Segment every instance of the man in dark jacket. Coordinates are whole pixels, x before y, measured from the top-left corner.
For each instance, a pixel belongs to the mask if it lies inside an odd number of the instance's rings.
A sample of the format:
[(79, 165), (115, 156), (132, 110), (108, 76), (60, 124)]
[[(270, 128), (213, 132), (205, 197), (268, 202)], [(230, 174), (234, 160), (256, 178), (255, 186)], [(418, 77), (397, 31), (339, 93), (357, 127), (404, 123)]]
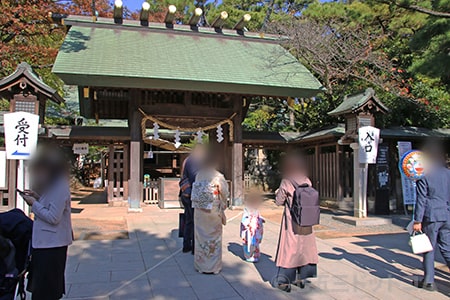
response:
[(434, 265), (436, 248), (438, 247), (450, 269), (450, 170), (444, 167), (445, 159), (441, 147), (436, 144), (432, 144), (424, 149), (427, 155), (430, 159), (430, 163), (428, 171), (425, 177), (417, 182), (417, 200), (414, 217), (414, 231), (418, 232), (423, 231), (429, 238), (433, 247), (433, 250), (423, 255), (424, 279), (418, 283), (419, 287), (432, 291), (436, 290), (434, 279), (435, 272)]
[(199, 144), (193, 150), (189, 157), (185, 160), (183, 164), (182, 177), (180, 183), (181, 193), (180, 197), (184, 207), (185, 222), (184, 226), (183, 241), (183, 252), (185, 253), (194, 251), (194, 210), (192, 206), (191, 198), (192, 186), (195, 181), (196, 176), (198, 171), (200, 167), (200, 163), (203, 158), (204, 154), (204, 147)]

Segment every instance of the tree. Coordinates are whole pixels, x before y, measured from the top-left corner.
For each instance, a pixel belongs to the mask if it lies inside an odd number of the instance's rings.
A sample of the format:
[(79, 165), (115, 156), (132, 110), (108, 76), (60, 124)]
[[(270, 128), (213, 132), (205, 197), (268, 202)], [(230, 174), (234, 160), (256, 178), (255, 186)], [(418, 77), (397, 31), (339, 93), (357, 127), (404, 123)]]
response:
[(255, 97), (252, 101), (246, 118), (243, 123), (244, 130), (257, 131), (286, 131), (289, 127), (288, 105), (283, 99), (268, 97)]
[(381, 34), (368, 32), (363, 28), (346, 28), (347, 23), (334, 19), (327, 19), (325, 23), (312, 19), (302, 19), (287, 22), (277, 23), (274, 27), (279, 34), (289, 37), (286, 46), (296, 57), (307, 65), (321, 80), (327, 90), (326, 94), (331, 95), (341, 87), (340, 83), (345, 84), (353, 80), (366, 82), (382, 88), (390, 88), (394, 82), (389, 74), (392, 68), (392, 63), (383, 51), (377, 47), (376, 42), (385, 37)]
[[(50, 71), (52, 67), (58, 51), (65, 37), (65, 28), (52, 23), (48, 16), (50, 12), (58, 13), (79, 14), (83, 14), (87, 15), (92, 14), (91, 0), (58, 1), (50, 0), (5, 0), (1, 2), (2, 13), (0, 16), (0, 58), (1, 62), (0, 77), (6, 76), (12, 73), (21, 62), (28, 62), (38, 74), (47, 84), (56, 89), (60, 94), (64, 95), (63, 86), (63, 82)], [(108, 0), (96, 0), (96, 8), (100, 16), (108, 16), (112, 10)], [(64, 105), (60, 106), (50, 103), (48, 107), (53, 111), (59, 112), (59, 115), (67, 115)], [(65, 117), (61, 118), (49, 117), (48, 120), (53, 123), (68, 123)]]
[[(4, 0), (1, 5), (2, 11), (0, 18), (0, 54), (1, 64), (0, 77), (8, 75), (13, 72), (19, 63), (24, 61), (29, 63), (43, 78), (46, 83), (62, 92), (62, 82), (55, 76), (51, 72), (51, 68), (56, 57), (58, 50), (64, 39), (65, 33), (65, 29), (52, 23), (48, 16), (49, 12), (75, 14), (92, 14), (91, 0), (56, 1), (52, 0)], [(101, 16), (108, 16), (112, 10), (108, 0), (96, 0), (96, 6), (97, 10)]]
[[(418, 35), (428, 24), (430, 16), (413, 11), (401, 9), (374, 1), (353, 1), (349, 3), (315, 3), (308, 6), (299, 16), (293, 15), (289, 21), (284, 20), (272, 22), (270, 29), (275, 32), (290, 37), (285, 46), (317, 76), (328, 89), (308, 105), (308, 113), (302, 108), (303, 114), (298, 114), (297, 118), (312, 119), (308, 116), (315, 116), (328, 122), (332, 122), (324, 108), (333, 109), (344, 95), (364, 89), (368, 86), (376, 87), (378, 96), (393, 110), (392, 115), (381, 119), (382, 126), (397, 125), (432, 127), (448, 126), (449, 103), (450, 99), (448, 89), (439, 87), (440, 77), (430, 71), (445, 68), (445, 59), (441, 57), (436, 60), (438, 67), (431, 68), (425, 66), (423, 73), (419, 73), (419, 56), (425, 63), (432, 55), (423, 56), (422, 52), (410, 47), (410, 41), (414, 42)], [(441, 42), (448, 41), (443, 35), (434, 35), (439, 37)], [(434, 50), (437, 55), (437, 49), (426, 47), (427, 51)]]
[[(61, 5), (60, 6), (64, 8), (65, 12), (75, 15), (88, 15), (93, 16), (93, 11), (92, 0), (61, 0), (57, 2)], [(95, 10), (99, 17), (107, 17), (109, 18), (113, 16), (113, 5), (112, 1), (106, 0), (95, 0)], [(127, 11), (125, 8), (125, 15), (127, 15)]]
[(401, 8), (413, 11), (418, 12), (432, 16), (442, 18), (450, 18), (450, 14), (447, 9), (447, 11), (441, 11), (439, 8), (442, 4), (449, 1), (411, 1), (409, 0), (395, 1), (379, 0), (379, 2), (384, 3), (389, 5), (393, 5)]
[(0, 76), (5, 76), (13, 72), (19, 63), (23, 61), (27, 62), (41, 74), (54, 87), (59, 85), (58, 79), (50, 78), (50, 68), (52, 65), (58, 49), (64, 36), (64, 31), (52, 24), (47, 18), (48, 11), (60, 11), (60, 8), (51, 0), (6, 0), (2, 2), (2, 13), (0, 16), (0, 55), (2, 67), (0, 71)]

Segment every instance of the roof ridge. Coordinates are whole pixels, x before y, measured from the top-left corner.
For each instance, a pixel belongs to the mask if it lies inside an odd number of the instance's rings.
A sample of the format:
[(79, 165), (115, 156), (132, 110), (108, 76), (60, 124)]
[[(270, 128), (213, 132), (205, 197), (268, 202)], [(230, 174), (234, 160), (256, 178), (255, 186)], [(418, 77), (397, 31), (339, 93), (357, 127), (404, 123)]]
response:
[(236, 30), (228, 29), (222, 29), (218, 32), (212, 27), (195, 27), (194, 30), (192, 26), (184, 24), (174, 24), (174, 26), (169, 28), (163, 23), (151, 23), (147, 26), (143, 26), (136, 20), (130, 20), (124, 19), (122, 24), (118, 24), (114, 23), (113, 19), (107, 18), (98, 18), (97, 21), (93, 21), (91, 17), (78, 15), (68, 15), (64, 20), (63, 24), (70, 26), (103, 27), (103, 28), (137, 30), (145, 30), (178, 34), (185, 34), (206, 36), (239, 39), (249, 39), (264, 42), (275, 42), (277, 43), (287, 39), (287, 37), (259, 32), (246, 32), (240, 35)]
[(0, 91), (8, 87), (11, 81), (13, 82), (18, 80), (22, 76), (26, 77), (32, 85), (36, 86), (40, 89), (41, 93), (45, 95), (57, 103), (61, 103), (65, 100), (58, 94), (56, 90), (51, 87), (46, 83), (43, 80), (33, 69), (27, 62), (21, 62), (11, 74), (5, 77), (0, 79)]

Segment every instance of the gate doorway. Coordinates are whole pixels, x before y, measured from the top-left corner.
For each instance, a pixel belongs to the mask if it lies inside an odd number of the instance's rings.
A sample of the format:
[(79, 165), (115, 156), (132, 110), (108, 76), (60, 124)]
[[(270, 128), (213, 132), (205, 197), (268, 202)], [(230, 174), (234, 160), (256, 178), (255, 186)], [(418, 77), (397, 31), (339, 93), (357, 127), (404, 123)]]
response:
[(102, 154), (102, 176), (107, 179), (104, 181), (107, 191), (108, 198), (107, 199), (109, 203), (112, 201), (128, 201), (128, 191), (129, 169), (128, 170), (129, 162), (129, 156), (128, 145), (110, 145), (104, 156)]

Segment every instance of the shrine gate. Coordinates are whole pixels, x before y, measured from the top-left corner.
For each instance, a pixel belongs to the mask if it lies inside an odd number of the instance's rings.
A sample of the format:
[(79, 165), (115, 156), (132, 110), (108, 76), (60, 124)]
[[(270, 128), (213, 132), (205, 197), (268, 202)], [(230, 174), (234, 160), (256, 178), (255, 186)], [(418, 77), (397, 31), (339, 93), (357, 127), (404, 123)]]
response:
[(101, 18), (93, 21), (91, 17), (75, 16), (64, 16), (63, 23), (69, 28), (52, 70), (67, 84), (78, 86), (80, 110), (83, 117), (95, 119), (128, 119), (129, 141), (124, 152), (128, 182), (127, 192), (131, 200), (142, 200), (142, 194), (144, 143), (153, 143), (152, 130), (155, 126), (183, 131), (203, 132), (210, 135), (210, 141), (216, 140), (216, 127), (222, 127), (224, 138), (221, 142), (223, 153), (217, 153), (224, 157), (222, 169), (227, 179), (232, 181), (232, 205), (240, 205), (243, 197), (243, 164), (242, 123), (251, 102), (260, 97), (273, 97), (283, 99), (290, 97), (306, 98), (315, 96), (323, 88), (318, 80), (281, 45), (278, 37), (246, 32), (240, 27), (235, 30), (223, 30), (221, 25), (210, 28), (173, 24), (173, 20), (160, 24), (149, 24), (145, 22), (107, 19)]

